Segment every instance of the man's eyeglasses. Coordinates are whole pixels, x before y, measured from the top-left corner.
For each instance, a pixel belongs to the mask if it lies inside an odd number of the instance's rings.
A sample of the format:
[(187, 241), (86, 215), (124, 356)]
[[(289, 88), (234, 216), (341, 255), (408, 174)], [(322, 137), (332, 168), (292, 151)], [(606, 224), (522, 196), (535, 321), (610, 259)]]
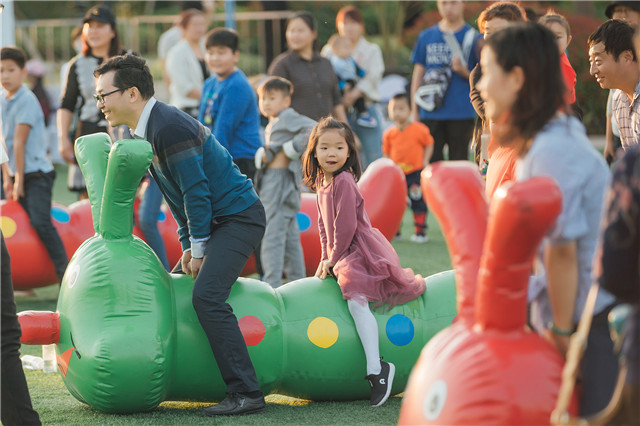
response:
[(117, 89), (115, 90), (107, 93), (105, 94), (93, 94), (93, 97), (97, 103), (104, 103), (105, 101), (105, 99), (104, 98), (112, 94), (126, 90), (131, 87), (127, 87), (129, 88)]

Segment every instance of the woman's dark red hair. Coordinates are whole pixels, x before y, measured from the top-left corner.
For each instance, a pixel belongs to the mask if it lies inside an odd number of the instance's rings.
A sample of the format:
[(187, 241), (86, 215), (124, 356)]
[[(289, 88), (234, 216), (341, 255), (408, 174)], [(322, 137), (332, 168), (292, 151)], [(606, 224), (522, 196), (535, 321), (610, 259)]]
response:
[(349, 5), (350, 6), (345, 6), (340, 9), (337, 14), (336, 19), (336, 28), (340, 23), (344, 23), (346, 19), (362, 24), (363, 24), (363, 19), (358, 9), (353, 6)]

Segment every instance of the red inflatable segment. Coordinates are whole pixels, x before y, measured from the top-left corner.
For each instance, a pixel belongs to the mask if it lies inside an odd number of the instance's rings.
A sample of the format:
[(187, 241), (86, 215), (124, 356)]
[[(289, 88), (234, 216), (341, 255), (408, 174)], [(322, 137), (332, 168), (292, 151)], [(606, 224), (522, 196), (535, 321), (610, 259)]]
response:
[(475, 166), (468, 161), (457, 161), (455, 162), (438, 162), (428, 167), (422, 172), (421, 183), (424, 196), (430, 208), (438, 218), (443, 232), (446, 236), (451, 259), (456, 278), (458, 315), (462, 320), (472, 323), (474, 319), (475, 287), (486, 229), (488, 207), (484, 191), (484, 184)]
[(527, 285), (532, 263), (541, 240), (552, 225), (562, 209), (562, 194), (551, 178), (537, 177), (513, 185), (512, 182), (502, 186), (495, 194), (492, 200), (488, 229), (478, 280), (478, 288), (476, 303), (476, 324), (482, 328), (489, 328), (507, 331), (522, 329), (526, 325), (527, 305)]
[[(11, 258), (12, 278), (15, 289), (23, 290), (51, 285), (58, 282), (54, 267), (44, 246), (31, 226), (28, 217), (20, 204), (12, 200), (1, 200), (0, 205), (0, 224)], [(57, 203), (52, 204), (51, 215), (52, 221), (60, 236), (69, 260), (83, 242), (95, 234), (93, 226), (91, 208), (88, 199), (71, 204), (68, 208)], [(158, 222), (158, 227), (165, 244), (168, 258), (171, 265), (176, 264), (179, 260), (182, 254), (181, 248), (177, 236), (177, 225), (167, 207), (163, 204)], [(133, 234), (142, 238), (142, 233), (136, 224)], [(138, 203), (136, 201), (136, 216)]]
[[(364, 198), (365, 208), (373, 226), (379, 230), (389, 241), (393, 239), (400, 227), (404, 213), (407, 207), (407, 194), (406, 181), (403, 171), (389, 159), (383, 158), (370, 164), (365, 171), (358, 184), (361, 193)], [(317, 266), (317, 262), (314, 271)]]
[[(308, 225), (307, 229), (300, 229), (300, 237), (305, 263), (305, 268), (307, 276), (313, 276), (321, 259), (321, 245), (318, 225), (317, 198), (315, 193), (302, 193), (301, 200), (301, 208), (298, 215), (308, 219)], [(253, 256), (249, 261), (254, 261)], [(255, 271), (255, 262), (254, 267), (253, 271)]]
[[(549, 424), (560, 388), (563, 359), (551, 344), (525, 327), (528, 278), (536, 248), (561, 210), (561, 193), (551, 178), (537, 178), (503, 187), (493, 196), (481, 258), (470, 259), (463, 256), (474, 256), (474, 252), (460, 243), (471, 234), (468, 213), (459, 213), (472, 205), (478, 206), (478, 200), (484, 192), (477, 184), (477, 172), (472, 164), (473, 174), (466, 173), (464, 165), (440, 164), (423, 175), (423, 187), (447, 197), (429, 197), (430, 206), (441, 222), (457, 270), (464, 263), (469, 269), (480, 262), (479, 278), (474, 278), (467, 269), (461, 276), (467, 281), (457, 283), (459, 293), (463, 285), (466, 299), (479, 281), (473, 321), (459, 321), (437, 335), (425, 346), (409, 380), (398, 424), (442, 425), (497, 424)], [(469, 299), (462, 301), (469, 315)], [(574, 398), (572, 410), (575, 414), (577, 405)], [(448, 185), (444, 191), (439, 185)]]
[[(49, 285), (59, 281), (56, 275), (54, 266), (45, 248), (35, 231), (31, 226), (27, 214), (18, 202), (11, 200), (2, 200), (0, 204), (0, 224), (11, 259), (12, 277), (15, 289), (27, 289)], [(94, 234), (91, 219), (90, 211), (87, 217), (81, 205), (76, 204), (68, 208), (53, 202), (52, 209), (52, 221), (62, 240), (68, 258), (70, 258), (81, 243)]]
[(18, 314), (18, 320), (21, 326), (22, 331), (21, 340), (22, 344), (35, 345), (57, 344), (59, 339), (60, 331), (60, 317), (58, 313), (47, 311), (25, 311)]

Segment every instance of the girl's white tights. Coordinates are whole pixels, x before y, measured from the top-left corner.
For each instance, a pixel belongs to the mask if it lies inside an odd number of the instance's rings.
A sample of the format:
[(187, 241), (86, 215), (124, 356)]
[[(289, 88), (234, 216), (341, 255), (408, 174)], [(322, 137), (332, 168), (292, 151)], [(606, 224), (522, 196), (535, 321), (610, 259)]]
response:
[(367, 365), (367, 375), (373, 374), (375, 375), (380, 374), (381, 368), (379, 350), (378, 325), (369, 307), (367, 300), (363, 297), (359, 297), (347, 300), (348, 307), (355, 323), (356, 329), (364, 349)]

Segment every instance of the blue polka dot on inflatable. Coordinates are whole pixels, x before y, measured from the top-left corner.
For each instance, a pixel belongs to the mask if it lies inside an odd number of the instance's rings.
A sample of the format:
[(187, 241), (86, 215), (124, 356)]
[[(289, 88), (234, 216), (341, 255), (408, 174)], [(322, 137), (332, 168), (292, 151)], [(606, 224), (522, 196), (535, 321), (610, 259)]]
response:
[(310, 228), (311, 224), (311, 220), (309, 216), (306, 214), (302, 212), (298, 212), (297, 215), (297, 219), (300, 232), (303, 232)]
[(51, 217), (56, 221), (60, 223), (68, 223), (70, 220), (70, 216), (67, 211), (66, 212), (63, 208), (56, 206), (52, 206), (51, 209)]
[(160, 222), (161, 222), (165, 221), (166, 217), (165, 213), (161, 210), (160, 209), (157, 220)]
[(414, 336), (414, 326), (411, 320), (406, 316), (401, 314), (397, 314), (388, 319), (386, 326), (386, 334), (390, 341), (397, 346), (403, 346), (409, 344), (412, 340)]

